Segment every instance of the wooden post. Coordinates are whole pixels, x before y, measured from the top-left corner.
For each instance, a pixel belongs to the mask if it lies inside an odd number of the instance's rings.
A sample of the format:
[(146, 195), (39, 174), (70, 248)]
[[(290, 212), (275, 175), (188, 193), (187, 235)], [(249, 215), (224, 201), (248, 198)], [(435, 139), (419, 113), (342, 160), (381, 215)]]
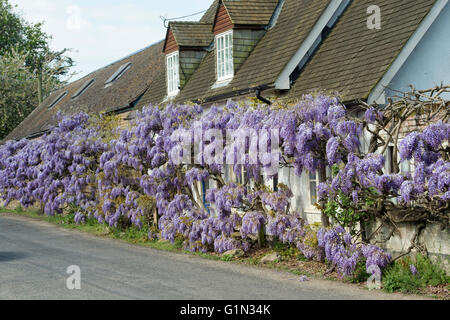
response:
[[(321, 214), (321, 219), (322, 227), (326, 228), (330, 226), (330, 222), (328, 217), (324, 212), (326, 202), (325, 200), (321, 200), (320, 203), (321, 209), (322, 207)], [(326, 175), (326, 167), (324, 166), (320, 168), (319, 168), (318, 172), (319, 178), (319, 183), (323, 183), (326, 182), (327, 178)]]
[(258, 246), (260, 249), (264, 247), (265, 245), (265, 228), (264, 223), (260, 228), (260, 229), (258, 233)]
[(158, 211), (156, 205), (157, 204), (155, 204), (152, 209), (153, 213), (153, 222), (154, 226), (158, 227), (158, 219), (159, 219), (158, 215)]

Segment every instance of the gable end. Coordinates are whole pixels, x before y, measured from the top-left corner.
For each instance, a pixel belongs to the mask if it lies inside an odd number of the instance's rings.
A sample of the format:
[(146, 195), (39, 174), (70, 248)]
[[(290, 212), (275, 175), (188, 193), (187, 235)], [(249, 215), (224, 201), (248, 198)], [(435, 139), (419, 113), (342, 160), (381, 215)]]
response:
[(165, 54), (169, 54), (171, 53), (179, 50), (179, 46), (178, 45), (171, 29), (168, 29), (167, 35), (164, 48), (164, 52)]
[(226, 8), (223, 3), (221, 3), (217, 11), (215, 21), (213, 28), (213, 33), (216, 35), (220, 34), (229, 30), (233, 29), (234, 25), (228, 12)]

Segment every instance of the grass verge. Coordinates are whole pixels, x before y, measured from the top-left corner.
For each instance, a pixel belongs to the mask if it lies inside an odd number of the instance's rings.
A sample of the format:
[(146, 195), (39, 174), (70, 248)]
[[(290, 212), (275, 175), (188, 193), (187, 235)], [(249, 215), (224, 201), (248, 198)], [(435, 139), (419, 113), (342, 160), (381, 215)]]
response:
[[(20, 205), (15, 209), (6, 209), (0, 208), (0, 213), (7, 213), (45, 221), (67, 229), (76, 230), (97, 236), (119, 240), (129, 243), (158, 250), (193, 255), (212, 260), (236, 263), (288, 272), (296, 275), (355, 284), (361, 288), (366, 288), (365, 283), (368, 276), (365, 272), (365, 266), (360, 265), (354, 278), (343, 278), (334, 272), (329, 273), (324, 263), (309, 261), (296, 249), (281, 243), (274, 243), (271, 248), (252, 250), (243, 256), (236, 257), (214, 253), (194, 253), (183, 249), (183, 240), (177, 240), (173, 243), (163, 240), (149, 241), (147, 231), (139, 229), (133, 226), (123, 231), (100, 224), (94, 219), (89, 219), (82, 224), (75, 223), (73, 214), (58, 215), (50, 217), (39, 213), (39, 210), (24, 210)], [(442, 269), (426, 261), (420, 256), (417, 266), (421, 275), (419, 279), (408, 274), (411, 261), (403, 259), (386, 270), (383, 283), (385, 291), (389, 293), (397, 292), (418, 294), (440, 299), (450, 299), (449, 292), (449, 278)], [(262, 263), (262, 258), (271, 253), (277, 253), (279, 258), (272, 262)]]

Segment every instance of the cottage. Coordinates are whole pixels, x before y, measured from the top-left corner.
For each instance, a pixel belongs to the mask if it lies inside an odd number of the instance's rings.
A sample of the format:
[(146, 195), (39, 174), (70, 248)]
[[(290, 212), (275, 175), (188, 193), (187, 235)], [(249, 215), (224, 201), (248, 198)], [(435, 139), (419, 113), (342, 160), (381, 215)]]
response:
[[(131, 112), (150, 104), (195, 102), (206, 107), (225, 104), (228, 99), (238, 100), (253, 97), (267, 104), (277, 98), (296, 99), (316, 89), (340, 93), (348, 107), (360, 100), (382, 104), (398, 90), (405, 90), (411, 84), (419, 88), (427, 88), (442, 83), (450, 83), (450, 43), (450, 6), (447, 0), (352, 0), (215, 0), (198, 22), (169, 22), (165, 39), (68, 85), (53, 93), (39, 106), (6, 139), (34, 138), (46, 133), (55, 122), (54, 116), (58, 111), (69, 112), (85, 111), (97, 113), (102, 111), (121, 114), (127, 119)], [(283, 183), (291, 187), (295, 195), (292, 206), (311, 221), (320, 221), (320, 215), (315, 207), (318, 178), (316, 173), (305, 174), (299, 179), (287, 168), (283, 168), (273, 184)], [(368, 23), (374, 13), (367, 9), (374, 6), (380, 8), (379, 28), (371, 28)], [(246, 176), (236, 177), (225, 171), (233, 179), (242, 181)]]

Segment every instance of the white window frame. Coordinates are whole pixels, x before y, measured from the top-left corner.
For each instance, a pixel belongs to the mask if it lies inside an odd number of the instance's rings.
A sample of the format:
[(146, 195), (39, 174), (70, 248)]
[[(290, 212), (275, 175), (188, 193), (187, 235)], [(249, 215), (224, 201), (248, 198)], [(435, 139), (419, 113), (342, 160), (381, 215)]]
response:
[[(314, 204), (318, 202), (318, 199), (316, 199), (316, 202), (314, 203), (312, 203), (312, 195), (311, 184), (314, 183), (315, 183), (315, 191), (316, 197), (318, 197), (318, 190), (319, 180), (319, 176), (317, 171), (313, 172), (315, 173), (309, 172), (307, 172), (308, 176), (307, 175), (308, 185), (308, 206), (309, 210), (307, 211), (312, 211), (316, 212), (318, 209), (314, 206), (316, 205)], [(312, 174), (313, 175), (315, 176), (315, 179), (311, 179)]]
[(173, 97), (177, 95), (178, 94), (180, 90), (179, 88), (180, 84), (179, 63), (179, 51), (178, 51), (171, 53), (166, 56), (167, 83), (167, 92), (169, 97)]
[[(220, 34), (215, 37), (216, 49), (216, 68), (217, 82), (225, 82), (231, 80), (234, 76), (233, 43), (233, 30), (231, 30)], [(228, 47), (227, 44), (227, 39), (228, 41)]]

